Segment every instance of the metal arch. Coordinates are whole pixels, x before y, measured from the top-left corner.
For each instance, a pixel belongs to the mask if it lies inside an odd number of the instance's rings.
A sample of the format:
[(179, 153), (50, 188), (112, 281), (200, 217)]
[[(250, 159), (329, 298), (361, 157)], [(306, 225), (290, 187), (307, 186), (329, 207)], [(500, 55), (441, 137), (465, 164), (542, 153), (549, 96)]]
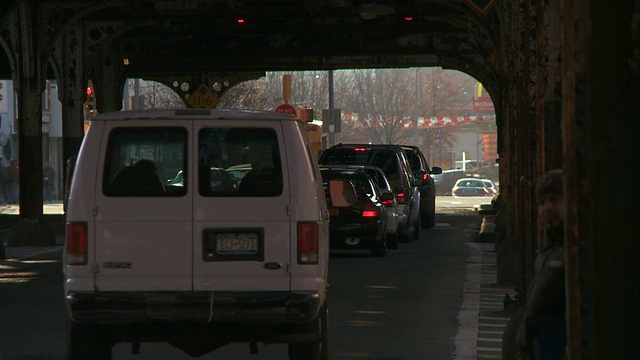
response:
[[(108, 31), (108, 29), (114, 26), (114, 22), (105, 22), (99, 25), (85, 27), (82, 23), (81, 25), (83, 32), (83, 41), (85, 45), (83, 48), (83, 55), (85, 71), (84, 76), (85, 79), (89, 79), (91, 73), (95, 71), (94, 66), (102, 51), (113, 45), (120, 50), (124, 51), (117, 40), (123, 35), (145, 24), (130, 24), (122, 21), (120, 27), (116, 27), (118, 31)], [(96, 33), (92, 30), (98, 30), (101, 35), (107, 34), (105, 36), (94, 39), (92, 34)]]
[[(209, 73), (213, 70), (231, 72), (304, 69), (330, 69), (371, 66), (373, 62), (381, 66), (417, 66), (427, 63), (440, 64), (441, 59), (458, 58), (479, 68), (488, 67), (490, 72), (500, 71), (488, 58), (498, 51), (499, 39), (494, 30), (501, 28), (500, 1), (481, 17), (463, 0), (423, 0), (396, 4), (394, 16), (403, 13), (417, 13), (412, 28), (405, 28), (401, 20), (392, 20), (393, 16), (380, 16), (371, 21), (364, 21), (358, 14), (357, 6), (334, 1), (307, 0), (303, 9), (266, 8), (267, 1), (256, 1), (249, 6), (237, 7), (216, 3), (193, 3), (194, 7), (181, 3), (157, 2), (144, 5), (129, 0), (109, 1), (90, 6), (75, 0), (52, 0), (42, 3), (41, 10), (50, 14), (46, 22), (53, 25), (52, 41), (62, 33), (63, 29), (75, 23), (83, 23), (87, 30), (84, 37), (88, 46), (82, 46), (88, 53), (85, 57), (85, 73), (89, 74), (98, 54), (109, 43), (114, 42), (128, 54), (127, 44), (151, 40), (155, 29), (171, 30), (176, 35), (184, 24), (190, 24), (187, 30), (203, 29), (202, 40), (210, 39), (209, 49), (197, 50), (195, 54), (211, 66), (194, 69), (200, 73)], [(220, 49), (238, 45), (247, 40), (250, 47), (252, 41), (268, 51), (260, 66), (253, 66), (245, 59), (208, 61), (210, 56)], [(210, 18), (218, 22), (227, 21), (240, 12), (255, 16), (267, 11), (256, 30), (239, 32), (229, 36), (205, 27)], [(165, 73), (175, 73), (181, 65), (183, 70), (191, 65), (178, 62), (178, 66), (172, 68), (170, 62), (142, 63), (127, 67), (127, 73), (135, 77), (155, 78)], [(166, 51), (149, 52), (139, 45), (140, 54), (159, 54), (166, 58), (177, 60), (170, 50), (174, 44), (164, 44)], [(132, 7), (133, 15), (129, 21), (117, 18), (128, 4)], [(290, 33), (274, 26), (274, 22), (283, 20), (294, 27)], [(151, 29), (151, 33), (133, 34), (131, 29)], [(317, 43), (316, 47), (303, 43), (308, 39)], [(318, 39), (332, 35), (329, 41), (322, 43)], [(339, 43), (337, 49), (329, 42), (335, 40)], [(278, 45), (283, 53), (276, 55)], [(13, 6), (23, 0), (14, 0)], [(354, 48), (349, 45), (360, 44)]]
[[(3, 54), (7, 61), (8, 61), (9, 69), (12, 74), (15, 70), (15, 59), (13, 58), (13, 54), (8, 45), (5, 39), (3, 38), (1, 32), (0, 34), (0, 47), (3, 51), (0, 55), (0, 59), (2, 59), (2, 54)], [(0, 73), (0, 77), (1, 79), (1, 75)]]
[[(66, 6), (55, 5), (50, 2), (45, 3), (39, 10), (39, 17), (42, 23), (49, 25), (51, 36), (49, 41), (45, 49), (52, 49), (56, 42), (67, 28), (76, 22), (90, 14), (109, 8), (126, 6), (126, 2), (120, 1), (104, 1), (97, 5), (84, 2), (79, 3), (75, 2), (63, 2)], [(71, 11), (69, 16), (61, 16), (65, 10)], [(47, 19), (46, 23), (43, 19)], [(55, 24), (59, 26), (51, 26)]]
[[(244, 72), (239, 73), (205, 73), (189, 75), (185, 75), (161, 76), (144, 78), (146, 80), (157, 81), (174, 90), (183, 101), (186, 107), (190, 107), (189, 98), (196, 89), (203, 84), (207, 85), (219, 100), (225, 93), (234, 86), (245, 81), (258, 79), (266, 74), (263, 72), (256, 72), (252, 73)], [(214, 107), (218, 104), (216, 100)], [(182, 85), (186, 83), (188, 87)]]

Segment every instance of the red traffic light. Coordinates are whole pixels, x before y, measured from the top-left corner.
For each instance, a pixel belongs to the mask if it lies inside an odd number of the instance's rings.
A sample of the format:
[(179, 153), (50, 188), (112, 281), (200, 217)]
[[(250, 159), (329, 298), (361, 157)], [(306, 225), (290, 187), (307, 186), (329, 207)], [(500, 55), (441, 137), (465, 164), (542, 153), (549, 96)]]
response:
[(86, 95), (88, 96), (92, 96), (93, 94), (93, 89), (91, 87), (87, 87), (86, 91)]

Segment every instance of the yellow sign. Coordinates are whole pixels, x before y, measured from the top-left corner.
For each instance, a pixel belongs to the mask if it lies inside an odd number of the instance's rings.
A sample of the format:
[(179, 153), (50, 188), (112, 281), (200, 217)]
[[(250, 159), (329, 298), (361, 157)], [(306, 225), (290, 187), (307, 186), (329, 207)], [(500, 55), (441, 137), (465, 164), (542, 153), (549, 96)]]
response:
[(217, 104), (219, 100), (216, 94), (205, 84), (201, 84), (189, 97), (187, 100), (191, 108), (196, 108), (213, 109)]
[(491, 132), (495, 132), (497, 131), (497, 127), (494, 120), (479, 120), (475, 122), (475, 131), (478, 132), (482, 133)]

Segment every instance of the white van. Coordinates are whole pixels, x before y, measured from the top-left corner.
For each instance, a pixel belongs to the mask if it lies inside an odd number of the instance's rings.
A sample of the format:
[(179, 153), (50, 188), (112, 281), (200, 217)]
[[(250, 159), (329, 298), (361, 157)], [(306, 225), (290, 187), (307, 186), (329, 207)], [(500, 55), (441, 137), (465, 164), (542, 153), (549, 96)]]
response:
[[(200, 356), (232, 342), (248, 342), (255, 352), (257, 342), (288, 343), (290, 359), (326, 359), (329, 215), (317, 163), (303, 123), (288, 115), (260, 112), (192, 109), (188, 110), (154, 110), (100, 114), (90, 125), (77, 158), (68, 194), (66, 212), (67, 228), (64, 262), (64, 290), (70, 319), (69, 359), (111, 359), (111, 345), (121, 342), (131, 342), (133, 352), (138, 352), (141, 342), (167, 342), (193, 356)], [(226, 170), (241, 165), (251, 168), (239, 178)]]

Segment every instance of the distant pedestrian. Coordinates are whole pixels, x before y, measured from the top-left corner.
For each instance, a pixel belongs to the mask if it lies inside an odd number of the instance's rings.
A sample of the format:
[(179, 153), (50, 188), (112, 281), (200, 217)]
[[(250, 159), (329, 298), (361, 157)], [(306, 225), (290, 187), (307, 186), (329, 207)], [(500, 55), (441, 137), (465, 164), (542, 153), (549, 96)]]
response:
[(560, 360), (564, 358), (566, 348), (567, 334), (566, 330), (564, 222), (565, 218), (563, 172), (560, 168), (546, 172), (539, 178), (536, 187), (536, 191), (538, 206), (538, 220), (545, 233), (544, 241), (541, 245), (534, 263), (534, 277), (529, 287), (528, 296), (525, 306), (512, 320), (505, 330), (503, 341), (503, 360), (515, 359), (530, 360)]
[(48, 161), (46, 161), (43, 166), (43, 202), (51, 202), (53, 199), (53, 195), (55, 180), (55, 170), (50, 165)]
[(10, 201), (11, 187), (12, 183), (12, 179), (10, 165), (7, 161), (6, 166), (3, 162), (2, 170), (0, 173), (0, 195), (2, 202), (8, 204)]
[(3, 176), (9, 185), (8, 186), (8, 204), (18, 204), (19, 200), (19, 167), (18, 160), (12, 159), (9, 165), (5, 168), (3, 172)]

